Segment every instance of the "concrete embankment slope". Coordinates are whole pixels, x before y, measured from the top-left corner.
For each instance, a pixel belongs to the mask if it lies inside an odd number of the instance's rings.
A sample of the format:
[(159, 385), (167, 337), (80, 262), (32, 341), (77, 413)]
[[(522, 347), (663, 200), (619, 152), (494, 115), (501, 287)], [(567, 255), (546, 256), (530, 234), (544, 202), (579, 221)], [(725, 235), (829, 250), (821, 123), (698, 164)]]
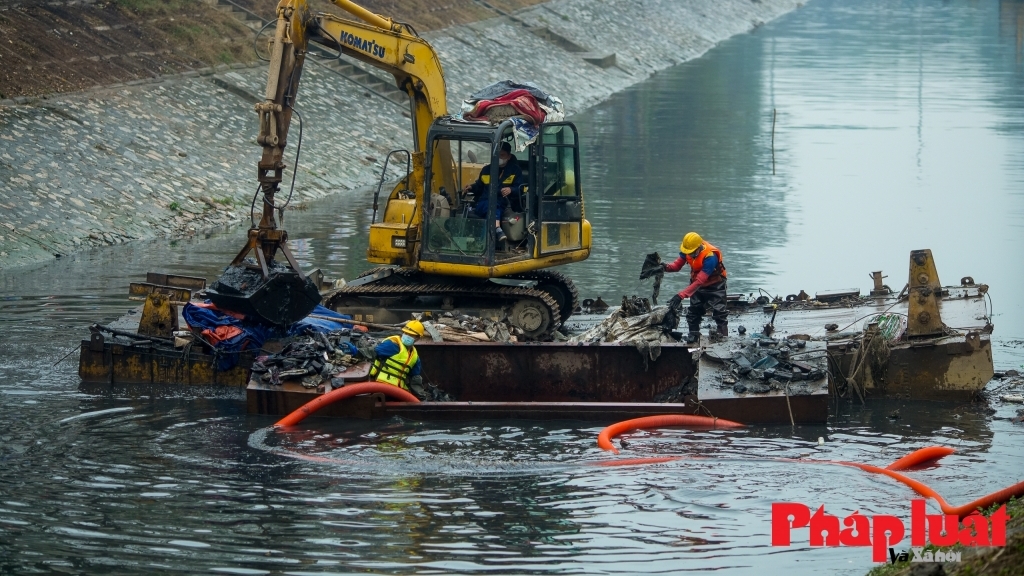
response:
[[(263, 90), (264, 68), (222, 68), (162, 78), (152, 82), (111, 87), (16, 104), (7, 100), (0, 110), (0, 269), (47, 260), (92, 246), (121, 243), (134, 239), (188, 234), (214, 227), (247, 223), (250, 200), (255, 190), (256, 116), (251, 107)], [(659, 70), (696, 57), (724, 39), (749, 30), (800, 5), (794, 0), (554, 0), (506, 16), (424, 33), (439, 53), (446, 74), (450, 111), (457, 111), (462, 97), (485, 84), (508, 78), (533, 81), (562, 98), (569, 112), (578, 112)], [(297, 202), (375, 183), (387, 151), (412, 146), (407, 109), (356, 84), (326, 65), (307, 61), (297, 107), (304, 119), (303, 144), (296, 188)]]

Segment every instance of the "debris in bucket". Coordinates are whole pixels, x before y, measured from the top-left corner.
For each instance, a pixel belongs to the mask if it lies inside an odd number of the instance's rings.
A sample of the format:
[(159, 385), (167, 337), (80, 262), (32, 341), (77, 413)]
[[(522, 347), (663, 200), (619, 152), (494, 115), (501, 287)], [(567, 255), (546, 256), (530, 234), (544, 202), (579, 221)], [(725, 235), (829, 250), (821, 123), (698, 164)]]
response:
[(253, 259), (247, 259), (239, 265), (227, 267), (224, 272), (206, 291), (206, 295), (219, 309), (239, 313), (269, 325), (288, 326), (306, 317), (321, 303), (318, 288), (309, 277), (300, 277), (293, 269), (279, 262), (271, 261), (268, 267), (268, 277), (264, 277), (263, 272)]
[(643, 264), (639, 278), (643, 280), (654, 277), (654, 283), (652, 292), (651, 303), (656, 305), (661, 285), (664, 275), (664, 266), (659, 254), (656, 252), (647, 255)]

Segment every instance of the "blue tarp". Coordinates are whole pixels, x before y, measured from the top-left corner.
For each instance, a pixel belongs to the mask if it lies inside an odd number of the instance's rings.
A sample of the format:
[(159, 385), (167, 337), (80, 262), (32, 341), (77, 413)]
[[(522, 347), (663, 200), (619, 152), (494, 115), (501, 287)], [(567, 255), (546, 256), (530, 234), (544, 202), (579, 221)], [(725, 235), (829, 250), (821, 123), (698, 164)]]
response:
[[(351, 329), (352, 325), (348, 323), (318, 318), (308, 317), (292, 325), (287, 331), (287, 335), (297, 335), (309, 332), (331, 332), (346, 329)], [(342, 320), (351, 320), (352, 316), (337, 313), (318, 304), (311, 314), (317, 316), (325, 316)]]
[(211, 344), (218, 356), (217, 369), (224, 372), (238, 364), (238, 352), (245, 350), (259, 350), (267, 339), (278, 337), (299, 335), (314, 332), (329, 332), (352, 328), (352, 324), (339, 321), (350, 320), (351, 316), (340, 314), (318, 305), (311, 314), (318, 316), (328, 316), (339, 320), (335, 321), (318, 318), (306, 318), (285, 329), (261, 324), (237, 318), (215, 308), (206, 308), (189, 303), (183, 307), (182, 315), (189, 327), (204, 333), (207, 342)]

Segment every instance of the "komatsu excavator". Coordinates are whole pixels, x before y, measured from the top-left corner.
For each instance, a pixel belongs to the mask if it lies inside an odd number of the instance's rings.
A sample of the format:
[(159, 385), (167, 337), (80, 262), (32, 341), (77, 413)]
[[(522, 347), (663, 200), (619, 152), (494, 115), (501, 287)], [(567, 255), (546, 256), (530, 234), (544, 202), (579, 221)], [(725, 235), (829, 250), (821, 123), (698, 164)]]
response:
[[(410, 25), (374, 14), (348, 0), (332, 0), (356, 20), (310, 11), (305, 0), (282, 0), (277, 9), (276, 29), (272, 44), (265, 100), (255, 106), (260, 118), (258, 142), (264, 149), (258, 165), (259, 192), (263, 198), (263, 219), (249, 231), (249, 241), (208, 294), (212, 300), (225, 308), (258, 314), (267, 321), (282, 324), (302, 318), (320, 301), (314, 283), (303, 275), (286, 246), (287, 233), (276, 228), (274, 212), (285, 166), (283, 158), (302, 68), (312, 42), (390, 73), (409, 98), (414, 150), (391, 151), (385, 163), (404, 154), (406, 174), (385, 199), (381, 218), (377, 220), (378, 196), (374, 197), (374, 217), (369, 230), (368, 261), (381, 265), (323, 296), (325, 306), (370, 321), (403, 321), (418, 312), (458, 311), (486, 315), (503, 314), (529, 338), (542, 338), (558, 328), (575, 310), (579, 294), (570, 279), (546, 268), (587, 259), (591, 249), (591, 228), (583, 213), (578, 134), (571, 122), (541, 123), (538, 135), (518, 161), (527, 184), (500, 222), (508, 240), (499, 243), (495, 233), (499, 156), (503, 142), (513, 142), (513, 122), (466, 121), (448, 115), (444, 75), (436, 52)], [(489, 210), (485, 218), (471, 218), (472, 199), (462, 192), (487, 166)], [(277, 250), (285, 255), (288, 265), (273, 262)], [(252, 251), (256, 260), (245, 258)]]

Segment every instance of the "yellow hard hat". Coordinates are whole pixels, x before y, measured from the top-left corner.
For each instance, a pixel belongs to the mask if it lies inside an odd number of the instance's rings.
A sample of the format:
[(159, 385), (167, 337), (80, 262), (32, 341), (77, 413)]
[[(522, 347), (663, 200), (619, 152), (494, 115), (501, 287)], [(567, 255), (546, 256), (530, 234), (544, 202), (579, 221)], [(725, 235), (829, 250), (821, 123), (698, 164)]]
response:
[(410, 336), (421, 337), (425, 336), (426, 332), (422, 323), (417, 320), (411, 320), (402, 328), (402, 332)]
[(680, 246), (680, 252), (687, 255), (691, 254), (697, 250), (703, 243), (701, 236), (695, 232), (689, 232), (684, 236)]

